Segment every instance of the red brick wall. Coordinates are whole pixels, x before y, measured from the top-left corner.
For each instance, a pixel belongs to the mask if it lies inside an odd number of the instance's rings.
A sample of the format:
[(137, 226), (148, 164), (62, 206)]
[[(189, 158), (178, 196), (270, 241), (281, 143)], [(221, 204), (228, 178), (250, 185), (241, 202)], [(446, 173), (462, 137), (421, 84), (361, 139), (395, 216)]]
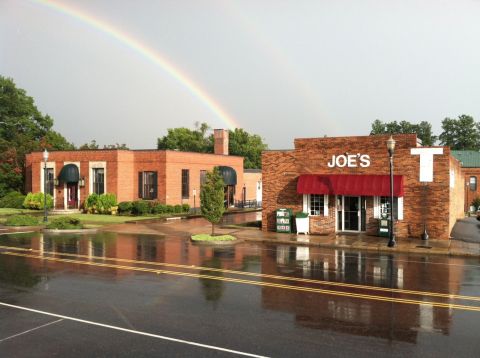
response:
[[(275, 210), (282, 207), (291, 208), (295, 211), (302, 210), (302, 195), (296, 193), (297, 178), (302, 174), (389, 174), (389, 159), (386, 147), (387, 136), (366, 136), (362, 137), (351, 137), (296, 139), (294, 151), (267, 151), (262, 154), (263, 182), (263, 230), (275, 230)], [(416, 135), (395, 135), (396, 145), (394, 159), (394, 174), (404, 175), (404, 220), (396, 222), (396, 234), (399, 238), (412, 237), (419, 237), (423, 229), (423, 223), (427, 222), (427, 229), (431, 237), (445, 239), (449, 237), (451, 222), (450, 216), (449, 175), (451, 162), (449, 149), (445, 148), (444, 155), (434, 155), (434, 181), (425, 186), (419, 182), (419, 155), (410, 155), (410, 149), (417, 146)], [(368, 154), (370, 158), (370, 166), (365, 168), (359, 167), (329, 168), (326, 163), (331, 160), (332, 156), (346, 153), (354, 154)], [(313, 219), (310, 229), (312, 233), (333, 233), (335, 220), (334, 198), (329, 197), (329, 218), (319, 217)], [(367, 202), (367, 232), (376, 233), (376, 222), (373, 218), (373, 199), (370, 198)]]
[(244, 176), (244, 182), (246, 190), (246, 200), (256, 200), (256, 196), (258, 181), (260, 181), (262, 177), (262, 176), (261, 172), (257, 173), (246, 173), (245, 171)]
[[(465, 191), (464, 195), (465, 197), (464, 210), (465, 212), (469, 211), (469, 207), (470, 207), (472, 202), (476, 197), (480, 197), (480, 168), (463, 168), (464, 178), (464, 187)], [(469, 181), (471, 176), (475, 176), (477, 179), (477, 189), (473, 191), (470, 188)]]

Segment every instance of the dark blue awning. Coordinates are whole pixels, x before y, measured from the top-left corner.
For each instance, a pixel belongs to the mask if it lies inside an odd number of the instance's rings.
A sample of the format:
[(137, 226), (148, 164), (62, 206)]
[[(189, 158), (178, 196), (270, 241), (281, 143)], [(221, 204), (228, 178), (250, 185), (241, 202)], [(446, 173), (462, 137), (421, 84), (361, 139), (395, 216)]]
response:
[(223, 178), (224, 182), (226, 186), (231, 185), (235, 186), (237, 183), (237, 176), (236, 171), (232, 168), (228, 166), (219, 166), (219, 171)]
[(79, 180), (79, 171), (78, 167), (74, 164), (67, 164), (62, 168), (58, 177), (59, 181), (66, 183), (77, 183)]

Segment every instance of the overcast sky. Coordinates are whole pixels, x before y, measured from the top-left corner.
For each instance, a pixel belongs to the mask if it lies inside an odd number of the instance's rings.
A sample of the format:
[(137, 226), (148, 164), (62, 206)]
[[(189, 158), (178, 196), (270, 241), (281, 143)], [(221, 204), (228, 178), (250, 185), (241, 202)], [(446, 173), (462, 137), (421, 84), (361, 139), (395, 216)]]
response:
[[(295, 137), (354, 135), (368, 134), (373, 119), (419, 122), (423, 120), (430, 121), (439, 135), (442, 118), (468, 114), (480, 121), (480, 0), (403, 0), (399, 1), (371, 0), (256, 1), (192, 0), (153, 1), (85, 0), (62, 3), (126, 34), (167, 60), (213, 99), (244, 129), (262, 136), (272, 149), (291, 148)], [(165, 134), (167, 128), (182, 126), (192, 127), (195, 121), (206, 122), (216, 128), (226, 127), (226, 123), (183, 83), (125, 43), (80, 19), (36, 1), (0, 0), (0, 74), (11, 78), (34, 98), (40, 110), (54, 117), (56, 130), (78, 145), (94, 139), (101, 144), (126, 143), (132, 148), (155, 148), (157, 137)]]

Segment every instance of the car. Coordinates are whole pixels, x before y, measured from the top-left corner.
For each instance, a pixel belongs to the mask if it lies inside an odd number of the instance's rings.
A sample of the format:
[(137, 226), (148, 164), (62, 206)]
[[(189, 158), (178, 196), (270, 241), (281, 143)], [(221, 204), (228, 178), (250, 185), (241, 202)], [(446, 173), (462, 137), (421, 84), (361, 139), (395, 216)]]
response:
[(480, 221), (480, 209), (476, 211), (476, 216), (478, 218), (476, 219)]

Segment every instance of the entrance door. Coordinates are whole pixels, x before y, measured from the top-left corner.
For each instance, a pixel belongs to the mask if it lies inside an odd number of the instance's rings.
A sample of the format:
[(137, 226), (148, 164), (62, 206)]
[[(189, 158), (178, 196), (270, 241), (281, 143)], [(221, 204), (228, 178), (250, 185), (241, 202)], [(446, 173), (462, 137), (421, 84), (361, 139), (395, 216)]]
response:
[(361, 203), (361, 198), (357, 196), (337, 196), (337, 231), (361, 231), (361, 220), (362, 216)]
[(67, 208), (70, 209), (74, 209), (78, 208), (78, 183), (67, 183)]

